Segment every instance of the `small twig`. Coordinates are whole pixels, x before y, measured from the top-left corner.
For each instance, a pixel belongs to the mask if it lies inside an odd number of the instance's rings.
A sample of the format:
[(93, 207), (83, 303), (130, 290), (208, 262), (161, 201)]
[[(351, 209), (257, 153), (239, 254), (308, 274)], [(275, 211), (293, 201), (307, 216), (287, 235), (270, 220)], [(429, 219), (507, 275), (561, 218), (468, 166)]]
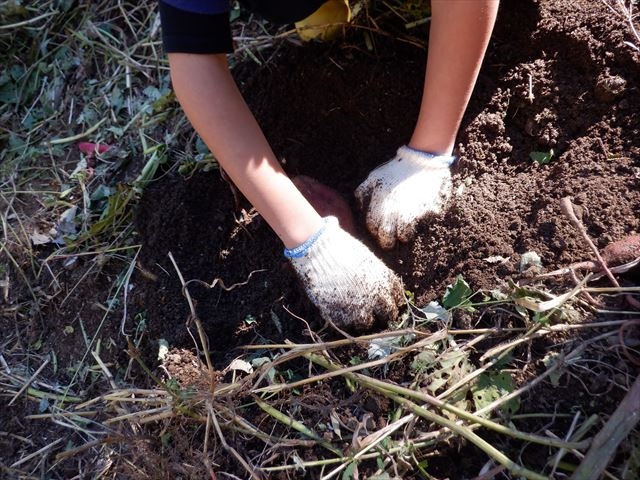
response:
[(405, 24), (405, 29), (408, 30), (425, 24), (430, 22), (431, 20), (431, 16), (428, 16), (421, 19), (411, 22)]
[[(621, 480), (617, 477), (616, 477), (610, 473), (606, 470), (605, 469), (602, 473), (603, 477), (609, 480)], [(581, 460), (585, 457), (584, 453), (581, 452), (577, 450), (571, 450), (571, 453), (577, 458)], [(546, 432), (547, 434), (555, 438), (558, 438), (553, 432), (547, 431)]]
[(631, 292), (640, 293), (640, 286), (633, 287), (585, 287), (585, 291), (597, 293), (620, 293)]
[(549, 480), (549, 477), (534, 472), (514, 462), (504, 454), (489, 443), (467, 428), (455, 422), (434, 413), (424, 408), (405, 398), (395, 394), (387, 393), (388, 397), (398, 404), (411, 411), (416, 415), (445, 427), (469, 441), (484, 452), (495, 461), (506, 467), (512, 473), (530, 480)]
[(625, 334), (626, 330), (632, 326), (640, 326), (640, 319), (633, 319), (627, 321), (620, 327), (619, 332), (619, 338), (620, 344), (624, 354), (631, 363), (636, 366), (640, 368), (640, 358), (632, 355), (629, 348), (627, 347), (625, 339)]
[[(366, 453), (359, 457), (360, 460), (369, 460), (379, 458), (383, 455), (392, 455), (407, 452), (408, 449), (415, 450), (425, 447), (433, 446), (438, 440), (451, 435), (449, 431), (443, 428), (426, 434), (420, 438), (415, 440), (408, 439), (397, 442), (394, 446), (384, 450), (384, 453), (376, 452), (372, 452)], [(278, 472), (290, 470), (298, 470), (302, 468), (322, 467), (352, 461), (351, 457), (344, 456), (342, 457), (303, 462), (297, 462), (294, 464), (288, 464), (271, 467), (266, 467), (262, 468), (262, 472)]]
[(17, 29), (31, 24), (36, 23), (41, 20), (59, 14), (59, 10), (54, 10), (26, 20), (19, 22), (11, 24), (0, 25), (0, 30), (4, 30)]
[(51, 140), (46, 145), (58, 145), (73, 142), (90, 135), (94, 132), (106, 121), (107, 121), (108, 117), (103, 117), (102, 119), (85, 131), (73, 136), (68, 137), (64, 138), (60, 138)]
[[(364, 386), (375, 390), (386, 396), (393, 395), (399, 397), (401, 395), (411, 399), (426, 403), (432, 406), (452, 413), (461, 419), (475, 423), (501, 434), (522, 440), (557, 448), (583, 448), (588, 445), (589, 441), (575, 442), (563, 442), (515, 430), (475, 414), (436, 398), (426, 393), (386, 382), (360, 374), (347, 372), (344, 376)], [(329, 370), (341, 369), (325, 357), (313, 354), (304, 355), (311, 361)], [(448, 425), (436, 422), (440, 425), (448, 427)]]
[(63, 438), (60, 438), (32, 453), (14, 463), (9, 467), (14, 468), (21, 465), (38, 456), (52, 449), (64, 440)]
[[(555, 476), (559, 463), (567, 452), (567, 449), (559, 449), (553, 461), (552, 466), (551, 475)], [(575, 415), (570, 426), (568, 431), (564, 439), (566, 441), (570, 441), (573, 433), (576, 427), (577, 422), (580, 418), (581, 412), (577, 411)], [(550, 436), (555, 438), (559, 438), (554, 433), (549, 430), (545, 429), (545, 433)]]
[[(589, 293), (583, 290), (579, 293), (585, 297), (589, 304), (593, 305), (595, 307), (601, 306), (601, 304), (594, 299)], [(569, 274), (571, 278), (576, 286), (580, 284), (581, 283), (576, 274), (574, 270), (570, 268), (569, 270)]]
[(130, 413), (123, 414), (116, 417), (113, 417), (103, 421), (103, 425), (109, 425), (121, 422), (127, 420), (135, 419), (138, 423), (145, 423), (145, 419), (159, 415), (162, 415), (162, 419), (166, 416), (174, 416), (173, 407), (169, 405)]
[(20, 389), (14, 396), (8, 404), (8, 406), (11, 406), (21, 394), (25, 392), (45, 367), (49, 364), (50, 358), (47, 358), (43, 363), (29, 379), (25, 383)]
[(499, 473), (503, 472), (506, 468), (506, 467), (502, 465), (498, 465), (492, 468), (491, 468), (484, 473), (483, 473), (478, 476), (473, 478), (472, 480), (493, 480)]
[(257, 473), (256, 468), (248, 464), (246, 460), (230, 445), (227, 442), (223, 434), (219, 425), (215, 411), (211, 403), (207, 401), (207, 409), (212, 421), (218, 437), (224, 449), (232, 455), (245, 469), (249, 475), (250, 478), (256, 480), (261, 480), (261, 477)]
[(4, 369), (6, 373), (6, 374), (10, 375), (12, 373), (11, 370), (11, 369), (8, 364), (4, 358), (4, 357), (0, 352), (0, 363)]
[[(443, 330), (412, 344), (401, 348), (385, 357), (344, 368), (315, 376), (306, 378), (295, 382), (271, 385), (253, 390), (254, 393), (262, 393), (267, 392), (272, 393), (284, 390), (289, 390), (301, 387), (310, 383), (321, 382), (333, 377), (342, 375), (345, 373), (368, 369), (382, 365), (387, 365), (397, 360), (404, 358), (407, 353), (417, 350), (419, 351), (432, 344), (441, 341), (446, 338), (446, 332)], [(309, 349), (300, 352), (300, 357), (313, 352)], [(268, 369), (273, 368), (276, 364), (272, 362), (268, 364)], [(261, 382), (258, 381), (253, 384), (257, 385)], [(264, 374), (260, 379), (264, 379)]]
[(621, 287), (609, 269), (606, 263), (600, 254), (598, 249), (588, 235), (585, 228), (575, 214), (571, 201), (569, 197), (565, 197), (560, 200), (560, 206), (561, 210), (567, 217), (574, 227), (579, 231), (583, 238), (595, 255), (602, 269), (603, 269), (614, 286)]
[(213, 363), (210, 357), (208, 343), (208, 338), (197, 315), (193, 300), (188, 290), (183, 276), (171, 252), (168, 252), (168, 256), (174, 267), (181, 283), (182, 287), (182, 292), (187, 300), (191, 314), (191, 318), (196, 324), (196, 325), (204, 353), (207, 364), (208, 370), (212, 380), (213, 385), (213, 376), (214, 372)]
[(341, 465), (337, 467), (332, 471), (322, 477), (322, 480), (329, 480), (346, 468), (350, 463), (361, 459), (368, 451), (372, 449), (397, 430), (415, 418), (414, 414), (409, 414), (390, 424), (380, 430), (369, 435), (362, 440), (363, 447), (357, 452), (349, 462), (345, 462)]
[(210, 284), (204, 281), (197, 279), (192, 279), (183, 284), (183, 295), (188, 286), (193, 283), (199, 285), (204, 286), (209, 289), (212, 289), (217, 286), (221, 288), (226, 291), (230, 291), (240, 286), (247, 285), (251, 279), (253, 274), (262, 272), (267, 271), (266, 269), (252, 270), (245, 281), (232, 284), (231, 286), (227, 287), (221, 278), (215, 278)]
[[(280, 344), (250, 345), (239, 347), (246, 350), (258, 350), (269, 349), (278, 350), (282, 349), (293, 350), (305, 350), (314, 351), (330, 349), (351, 345), (355, 342), (362, 345), (368, 345), (372, 340), (413, 335), (417, 337), (429, 337), (434, 334), (430, 332), (424, 332), (410, 328), (405, 329), (382, 332), (360, 336), (352, 339), (341, 339), (333, 341), (320, 343), (310, 343), (300, 344), (289, 342)], [(492, 331), (494, 329), (487, 329)]]
[(292, 418), (276, 409), (261, 399), (257, 396), (253, 396), (254, 400), (259, 407), (274, 419), (292, 428), (303, 435), (316, 441), (317, 443), (333, 453), (338, 455), (342, 455), (341, 451), (323, 439), (316, 433), (302, 423)]
[(123, 301), (123, 313), (120, 327), (120, 331), (123, 336), (127, 335), (124, 329), (125, 327), (126, 320), (128, 316), (128, 296), (130, 281), (132, 275), (136, 265), (137, 261), (137, 257), (141, 250), (140, 247), (136, 252), (133, 259), (131, 261), (129, 267), (126, 272), (123, 282), (124, 282)]
[[(628, 320), (611, 320), (613, 321), (608, 321), (578, 324), (559, 324), (543, 327), (537, 332), (542, 333), (559, 332), (570, 331), (576, 329), (583, 329), (600, 328), (614, 326), (618, 326), (626, 322)], [(453, 335), (477, 335), (487, 333), (493, 333), (497, 334), (502, 333), (516, 333), (528, 331), (531, 329), (517, 327), (515, 328), (490, 328), (468, 329), (462, 329), (448, 330), (446, 334)], [(602, 314), (608, 313), (615, 314), (622, 314), (635, 313), (633, 312), (603, 311), (596, 312)]]
[(95, 447), (103, 445), (123, 442), (125, 440), (124, 437), (118, 436), (110, 436), (108, 437), (94, 440), (86, 443), (77, 447), (69, 449), (59, 453), (55, 456), (55, 460), (59, 462)]
[(478, 415), (482, 415), (492, 411), (512, 399), (520, 396), (527, 391), (531, 389), (536, 385), (541, 382), (553, 372), (562, 368), (566, 362), (580, 356), (589, 345), (598, 341), (616, 334), (616, 332), (607, 332), (582, 343), (575, 349), (568, 354), (562, 359), (564, 361), (557, 361), (544, 372), (536, 377), (528, 383), (517, 389), (516, 389), (475, 412)]
[(97, 351), (94, 350), (90, 352), (100, 367), (103, 373), (110, 385), (113, 390), (115, 390), (118, 388), (116, 383), (115, 383), (113, 375), (108, 368), (104, 363), (100, 357)]

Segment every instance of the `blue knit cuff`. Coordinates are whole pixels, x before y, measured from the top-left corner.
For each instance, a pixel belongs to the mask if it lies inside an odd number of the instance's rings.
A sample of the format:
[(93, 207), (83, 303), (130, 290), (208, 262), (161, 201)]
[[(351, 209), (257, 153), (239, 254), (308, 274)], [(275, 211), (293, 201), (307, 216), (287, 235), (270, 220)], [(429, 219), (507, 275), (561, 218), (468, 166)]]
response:
[(439, 155), (434, 154), (413, 148), (407, 145), (405, 145), (398, 150), (406, 149), (422, 157), (426, 160), (438, 159), (448, 166), (453, 165), (457, 159), (455, 156)]
[(284, 255), (286, 258), (293, 259), (301, 258), (305, 256), (310, 248), (317, 240), (325, 230), (327, 225), (327, 220), (325, 219), (321, 228), (314, 234), (302, 244), (292, 249), (284, 248)]

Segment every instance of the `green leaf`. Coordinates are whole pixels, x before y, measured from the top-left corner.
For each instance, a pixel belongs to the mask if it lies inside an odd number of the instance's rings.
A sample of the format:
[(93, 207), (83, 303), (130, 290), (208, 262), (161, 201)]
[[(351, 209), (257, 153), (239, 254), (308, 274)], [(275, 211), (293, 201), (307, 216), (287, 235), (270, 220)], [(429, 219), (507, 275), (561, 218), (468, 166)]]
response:
[(38, 409), (39, 413), (43, 413), (47, 411), (49, 408), (49, 399), (45, 396), (43, 396), (40, 400), (38, 407)]
[[(557, 363), (561, 361), (561, 357), (559, 353), (555, 352), (549, 352), (542, 360), (544, 364), (548, 369)], [(558, 368), (549, 374), (549, 379), (551, 383), (554, 387), (558, 387), (560, 384), (560, 380), (563, 374), (563, 370)]]
[(115, 189), (104, 184), (100, 184), (93, 192), (90, 196), (91, 201), (96, 202), (107, 199), (114, 193)]
[(554, 152), (551, 148), (549, 152), (536, 151), (530, 152), (530, 158), (535, 161), (541, 165), (549, 164), (554, 157)]
[(453, 285), (448, 286), (443, 297), (443, 306), (448, 309), (457, 308), (464, 308), (471, 311), (475, 310), (470, 305), (470, 299), (473, 294), (472, 290), (462, 276), (463, 275), (458, 275)]
[(415, 373), (420, 373), (424, 371), (428, 368), (432, 366), (436, 363), (438, 357), (438, 353), (434, 350), (428, 348), (416, 355), (413, 360), (411, 364), (411, 370)]
[(356, 465), (355, 462), (351, 462), (345, 469), (341, 477), (342, 480), (350, 480), (354, 478), (355, 468)]
[(442, 321), (447, 322), (451, 319), (451, 315), (449, 311), (437, 302), (433, 301), (427, 305), (420, 309), (424, 316), (427, 321), (431, 322), (439, 320)]
[(0, 103), (5, 104), (13, 104), (19, 102), (18, 93), (18, 87), (17, 83), (6, 81), (5, 83), (6, 76), (2, 76), (4, 77), (0, 77)]
[[(479, 410), (510, 393), (514, 391), (514, 383), (510, 374), (505, 371), (497, 373), (484, 373), (479, 376), (477, 382), (471, 389), (476, 410)], [(513, 414), (519, 409), (520, 403), (518, 398), (513, 398), (502, 405), (501, 409), (507, 413)]]
[(230, 13), (230, 18), (229, 16), (230, 22), (233, 22), (239, 18), (241, 14), (241, 9), (239, 8), (233, 8)]

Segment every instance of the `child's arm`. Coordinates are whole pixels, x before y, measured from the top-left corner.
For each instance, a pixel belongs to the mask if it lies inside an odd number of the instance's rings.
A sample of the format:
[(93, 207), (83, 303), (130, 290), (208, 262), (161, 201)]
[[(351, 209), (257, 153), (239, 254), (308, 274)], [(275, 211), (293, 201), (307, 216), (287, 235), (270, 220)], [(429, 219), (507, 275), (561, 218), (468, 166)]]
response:
[(414, 132), (408, 146), (401, 148), (393, 160), (377, 168), (356, 190), (356, 196), (360, 203), (367, 208), (367, 226), (383, 248), (391, 248), (397, 240), (407, 241), (412, 238), (417, 222), (428, 215), (439, 214), (450, 194), (451, 179), (448, 167), (452, 160), (451, 154), (459, 127), (477, 78), (495, 21), (499, 4), (499, 0), (432, 0), (432, 16), (429, 38), (428, 57), (421, 108)]
[(311, 299), (325, 319), (332, 320), (341, 326), (356, 329), (367, 329), (377, 320), (393, 320), (397, 315), (397, 305), (402, 302), (402, 287), (398, 278), (363, 244), (342, 230), (335, 220), (326, 221), (321, 218), (284, 173), (257, 123), (241, 95), (228, 69), (225, 54), (201, 54), (169, 53), (169, 59), (174, 90), (188, 118), (228, 175), (280, 238), (287, 248), (286, 253)]
[(432, 0), (432, 20), (429, 35), (428, 59), (420, 114), (409, 146), (419, 150), (441, 155), (451, 155), (458, 130), (476, 81), (496, 18), (499, 4), (499, 0)]
[(175, 92), (189, 120), (234, 183), (260, 213), (288, 248), (301, 244), (320, 228), (323, 221), (293, 184), (283, 171), (256, 121), (241, 95), (229, 71), (225, 54), (206, 55), (200, 54), (170, 53), (169, 57), (172, 80)]

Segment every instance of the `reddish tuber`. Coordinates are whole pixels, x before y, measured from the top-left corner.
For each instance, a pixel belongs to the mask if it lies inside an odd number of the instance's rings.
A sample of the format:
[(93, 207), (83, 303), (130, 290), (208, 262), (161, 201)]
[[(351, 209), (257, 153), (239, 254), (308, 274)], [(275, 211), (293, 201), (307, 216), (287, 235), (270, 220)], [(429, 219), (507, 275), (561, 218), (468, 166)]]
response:
[(615, 266), (624, 264), (632, 261), (639, 257), (640, 257), (640, 235), (630, 235), (608, 245), (603, 249), (601, 254), (607, 265)]
[(90, 142), (79, 142), (78, 145), (79, 150), (83, 153), (88, 157), (93, 157), (96, 153), (100, 154), (104, 153), (112, 147), (110, 145)]
[(299, 175), (291, 179), (292, 181), (302, 194), (316, 210), (323, 217), (331, 215), (337, 217), (342, 228), (353, 235), (355, 235), (355, 225), (352, 212), (347, 202), (338, 192), (331, 188), (310, 177), (303, 175)]

